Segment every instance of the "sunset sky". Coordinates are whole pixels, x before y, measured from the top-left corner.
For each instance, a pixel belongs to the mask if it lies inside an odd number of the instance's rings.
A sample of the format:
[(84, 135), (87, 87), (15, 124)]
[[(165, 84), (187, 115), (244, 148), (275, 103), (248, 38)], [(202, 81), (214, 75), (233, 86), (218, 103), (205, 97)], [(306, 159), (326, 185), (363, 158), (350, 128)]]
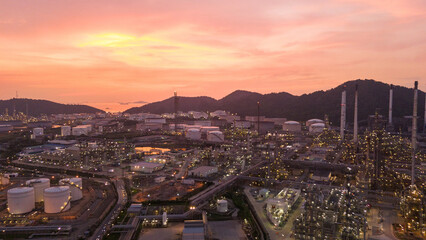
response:
[[(267, 93), (283, 91), (298, 95), (331, 88), (349, 80), (366, 78), (411, 87), (417, 79), (422, 90), (426, 90), (426, 0), (359, 0), (286, 0), (186, 0), (133, 0), (97, 1), (81, 0), (0, 0), (0, 99), (10, 99), (18, 90), (19, 97), (45, 99), (63, 103), (82, 103), (112, 110), (123, 110), (141, 101), (152, 102), (171, 97), (174, 91), (183, 96), (197, 96), (204, 95), (220, 98), (238, 89)], [(117, 103), (131, 103), (121, 106)]]

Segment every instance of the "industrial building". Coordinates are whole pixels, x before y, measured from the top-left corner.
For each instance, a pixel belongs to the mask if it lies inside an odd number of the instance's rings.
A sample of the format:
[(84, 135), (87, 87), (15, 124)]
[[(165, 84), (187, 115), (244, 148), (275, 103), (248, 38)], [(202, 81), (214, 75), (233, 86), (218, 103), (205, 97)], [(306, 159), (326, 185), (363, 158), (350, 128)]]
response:
[(149, 123), (140, 123), (136, 124), (136, 130), (139, 131), (152, 131), (159, 130), (163, 129), (164, 124), (162, 123), (151, 122)]
[(224, 213), (228, 211), (228, 201), (225, 199), (219, 199), (217, 202), (217, 211), (221, 213)]
[(189, 171), (188, 174), (188, 176), (204, 177), (208, 177), (210, 175), (218, 172), (218, 168), (217, 167), (209, 166), (201, 166), (197, 168)]
[(301, 215), (294, 221), (294, 238), (298, 240), (307, 239), (361, 239), (366, 233), (365, 206), (364, 201), (360, 196), (358, 191), (352, 187), (348, 187), (347, 190), (333, 189), (329, 192), (319, 190), (315, 184), (307, 188), (304, 198), (306, 198)]
[(152, 123), (160, 124), (164, 124), (166, 123), (166, 119), (164, 118), (147, 118), (143, 121), (147, 124)]
[(182, 235), (182, 240), (204, 240), (206, 235), (206, 230), (205, 232), (206, 227), (203, 221), (204, 220), (185, 220), (184, 225), (184, 227)]
[(293, 206), (299, 198), (301, 192), (297, 189), (285, 188), (279, 192), (274, 198), (267, 200), (266, 212), (269, 220), (277, 227), (281, 225), (288, 217), (289, 212)]
[(0, 125), (0, 132), (5, 132), (12, 131), (14, 129), (12, 125)]
[(247, 129), (251, 127), (252, 123), (250, 121), (242, 120), (237, 120), (233, 122), (233, 126), (236, 128), (242, 128)]
[(33, 128), (33, 136), (36, 137), (36, 138), (44, 135), (44, 129), (42, 128)]
[(270, 121), (261, 121), (257, 122), (257, 121), (253, 123), (254, 129), (255, 130), (260, 132), (260, 134), (264, 134), (270, 131), (274, 130), (275, 127), (275, 123)]
[(73, 127), (72, 130), (72, 135), (77, 136), (84, 135), (88, 135), (90, 131), (91, 133), (92, 127), (91, 125), (78, 125), (80, 126)]
[(148, 173), (153, 173), (153, 172), (161, 170), (164, 166), (164, 164), (160, 163), (143, 162), (139, 162), (130, 165), (131, 171), (137, 172)]
[(331, 177), (331, 172), (326, 170), (315, 170), (313, 174), (311, 178), (312, 178), (312, 180), (320, 182), (326, 182), (330, 181)]
[(192, 140), (198, 141), (196, 140), (201, 140), (201, 133), (200, 129), (196, 128), (190, 128), (187, 130), (186, 131), (185, 135), (187, 139)]
[(71, 135), (71, 126), (61, 126), (61, 136), (67, 136)]

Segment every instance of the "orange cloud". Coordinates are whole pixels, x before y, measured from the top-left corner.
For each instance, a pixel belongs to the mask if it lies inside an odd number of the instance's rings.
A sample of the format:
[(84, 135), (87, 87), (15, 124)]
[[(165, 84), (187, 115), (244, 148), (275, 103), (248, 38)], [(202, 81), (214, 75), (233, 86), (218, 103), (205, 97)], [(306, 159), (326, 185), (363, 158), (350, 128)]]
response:
[(298, 94), (329, 88), (348, 80), (360, 78), (371, 78), (390, 83), (411, 86), (413, 80), (420, 80), (420, 88), (425, 88), (426, 64), (426, 3), (421, 0), (408, 1), (400, 0), (385, 4), (381, 1), (326, 0), (286, 1), (279, 0), (263, 1), (256, 0), (242, 1), (140, 1), (132, 0), (99, 2), (78, 0), (58, 1), (16, 1), (3, 1), (0, 8), (0, 98), (11, 98), (17, 89), (23, 97), (42, 98), (68, 103), (85, 102), (107, 106), (109, 102), (157, 101), (168, 97), (176, 90), (182, 95), (194, 96), (205, 95), (219, 98), (237, 89), (253, 90), (263, 93), (282, 91)]

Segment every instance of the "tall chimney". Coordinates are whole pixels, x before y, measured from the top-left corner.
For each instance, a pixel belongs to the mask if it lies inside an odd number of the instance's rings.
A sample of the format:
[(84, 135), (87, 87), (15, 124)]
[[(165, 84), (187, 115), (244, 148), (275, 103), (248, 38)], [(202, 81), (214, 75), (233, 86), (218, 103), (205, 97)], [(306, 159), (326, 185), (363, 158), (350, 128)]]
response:
[(340, 129), (340, 136), (343, 142), (344, 137), (344, 133), (346, 122), (346, 84), (342, 93), (341, 108), (341, 112)]
[(177, 118), (178, 108), (178, 98), (176, 90), (174, 93), (174, 109), (175, 119)]
[(260, 136), (260, 102), (257, 102), (257, 131)]
[(354, 136), (353, 140), (356, 145), (358, 142), (358, 84), (356, 84), (355, 87), (355, 97), (354, 114)]
[(392, 116), (393, 100), (393, 85), (391, 84), (389, 92), (389, 115), (388, 117), (389, 125), (392, 125), (392, 120), (393, 116)]
[(418, 92), (418, 81), (415, 81), (414, 94), (413, 112), (412, 125), (412, 149), (413, 147), (412, 154), (412, 166), (411, 173), (412, 177), (411, 181), (411, 185), (414, 185), (415, 181), (415, 159), (417, 144), (417, 112)]

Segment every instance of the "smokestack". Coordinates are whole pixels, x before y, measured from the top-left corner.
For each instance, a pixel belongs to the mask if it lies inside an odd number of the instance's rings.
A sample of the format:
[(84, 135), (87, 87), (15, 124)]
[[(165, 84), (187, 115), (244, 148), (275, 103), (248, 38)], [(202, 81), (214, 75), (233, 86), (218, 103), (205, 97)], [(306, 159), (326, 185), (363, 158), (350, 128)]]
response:
[(389, 92), (389, 115), (388, 117), (389, 125), (392, 125), (392, 120), (393, 116), (392, 116), (393, 100), (393, 85), (391, 84)]
[(344, 133), (346, 122), (346, 84), (342, 93), (341, 108), (341, 113), (340, 130), (340, 136), (343, 142), (344, 137)]
[(257, 131), (259, 135), (260, 133), (260, 102), (257, 102)]
[(412, 166), (411, 173), (412, 177), (411, 181), (411, 185), (414, 185), (415, 181), (415, 157), (417, 145), (417, 112), (418, 92), (418, 81), (415, 81), (414, 94), (413, 112), (412, 127), (412, 149), (413, 147), (412, 154)]
[(358, 142), (358, 84), (356, 84), (355, 89), (355, 97), (354, 114), (354, 138), (353, 140), (356, 145)]
[(176, 90), (174, 93), (174, 109), (175, 119), (177, 118), (178, 106), (178, 98)]

